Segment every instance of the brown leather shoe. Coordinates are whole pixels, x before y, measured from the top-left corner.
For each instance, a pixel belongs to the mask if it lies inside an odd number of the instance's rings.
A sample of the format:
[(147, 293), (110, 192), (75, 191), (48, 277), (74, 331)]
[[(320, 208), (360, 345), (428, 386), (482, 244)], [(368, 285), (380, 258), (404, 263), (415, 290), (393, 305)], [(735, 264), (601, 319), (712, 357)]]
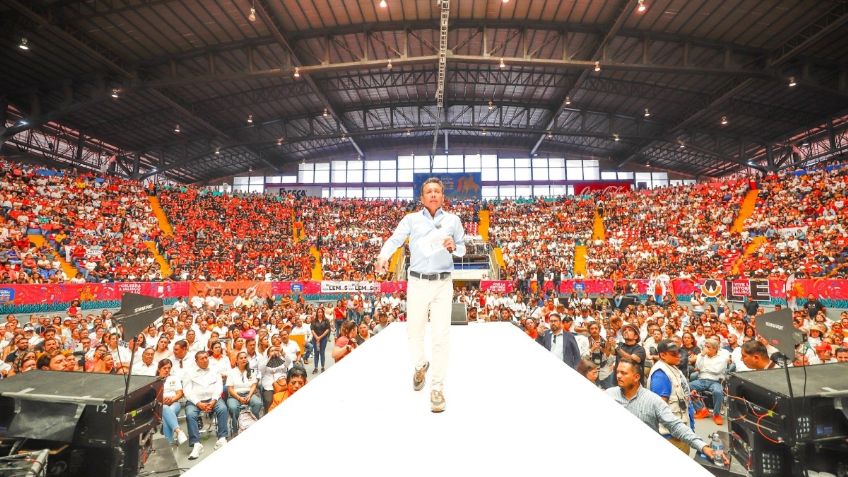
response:
[(431, 390), (431, 411), (434, 413), (440, 413), (444, 411), (446, 405), (442, 390)]
[(429, 362), (426, 362), (424, 366), (415, 370), (413, 377), (413, 387), (414, 391), (420, 391), (424, 386), (426, 378), (426, 373), (429, 368)]

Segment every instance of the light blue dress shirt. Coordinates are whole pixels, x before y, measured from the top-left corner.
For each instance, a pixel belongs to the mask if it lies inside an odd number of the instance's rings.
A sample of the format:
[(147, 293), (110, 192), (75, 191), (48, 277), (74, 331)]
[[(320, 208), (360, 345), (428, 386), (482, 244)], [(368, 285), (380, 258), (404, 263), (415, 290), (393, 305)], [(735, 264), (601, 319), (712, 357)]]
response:
[(408, 237), (410, 242), (410, 270), (424, 274), (450, 272), (454, 269), (451, 253), (444, 249), (437, 251), (428, 257), (426, 249), (429, 245), (424, 238), (437, 229), (446, 236), (451, 236), (455, 242), (456, 248), (453, 254), (458, 257), (464, 256), (466, 249), (464, 241), (464, 231), (459, 217), (440, 208), (433, 217), (426, 208), (422, 208), (419, 212), (408, 214), (400, 222), (390, 238), (385, 242), (379, 254), (379, 258), (388, 260), (397, 248), (403, 245)]

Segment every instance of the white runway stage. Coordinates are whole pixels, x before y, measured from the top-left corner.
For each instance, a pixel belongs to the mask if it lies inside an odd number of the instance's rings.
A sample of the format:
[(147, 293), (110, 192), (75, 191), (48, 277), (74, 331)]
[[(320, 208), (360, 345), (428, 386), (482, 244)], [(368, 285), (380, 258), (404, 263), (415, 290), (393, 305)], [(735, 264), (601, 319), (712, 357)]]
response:
[(429, 408), (429, 387), (418, 393), (412, 390), (405, 325), (397, 322), (309, 384), (273, 412), (188, 471), (186, 475), (201, 477), (218, 476), (303, 475), (435, 476), (451, 475), (514, 476), (559, 474), (619, 476), (639, 470), (654, 473), (660, 465), (667, 475), (707, 476), (711, 474), (674, 447), (512, 325), (500, 322), (451, 327), (451, 359), (445, 387), (446, 412), (434, 415)]

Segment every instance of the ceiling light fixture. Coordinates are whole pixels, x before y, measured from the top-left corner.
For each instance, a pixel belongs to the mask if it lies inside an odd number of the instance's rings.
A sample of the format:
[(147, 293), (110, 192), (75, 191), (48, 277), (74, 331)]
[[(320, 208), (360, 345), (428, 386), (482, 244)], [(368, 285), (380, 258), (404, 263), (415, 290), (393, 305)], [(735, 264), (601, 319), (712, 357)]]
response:
[(720, 123), (722, 126), (726, 126), (729, 122), (728, 121), (727, 116), (722, 116), (721, 119)]
[(550, 139), (552, 138), (552, 134), (551, 131), (547, 131), (547, 138)]
[(247, 123), (250, 125), (254, 124), (253, 123), (253, 115), (251, 114), (249, 114), (247, 118)]
[(405, 134), (406, 136), (410, 136), (411, 135), (411, 131), (410, 129), (406, 129)]
[(482, 135), (485, 136), (487, 135), (487, 131), (484, 127), (484, 129), (482, 129)]
[(278, 138), (276, 142), (277, 146), (282, 146), (284, 140), (281, 136), (280, 138)]
[(323, 117), (327, 117), (329, 116), (328, 109), (326, 108), (324, 108), (323, 113)]
[(505, 3), (509, 3), (509, 0), (502, 0), (502, 3), (507, 4)]
[(216, 147), (215, 152), (216, 155), (220, 155), (220, 147)]
[(293, 75), (294, 78), (300, 78), (300, 76), (301, 76), (299, 71), (299, 67), (295, 67)]
[(252, 172), (253, 170), (253, 168), (251, 164), (248, 168), (248, 172)]
[(571, 105), (571, 100), (570, 96), (567, 96), (565, 102), (566, 105)]
[(613, 138), (615, 142), (616, 142), (620, 141), (620, 137), (619, 134), (615, 133), (614, 135), (613, 133)]
[(503, 56), (500, 60), (499, 67), (501, 68), (505, 68), (505, 62)]
[(250, 11), (248, 18), (250, 22), (255, 22), (256, 20), (256, 11), (254, 7), (252, 7), (251, 6)]
[(601, 70), (600, 62), (599, 61), (595, 61), (594, 67), (594, 71), (596, 72), (600, 72)]
[(679, 149), (685, 149), (685, 144), (683, 140), (679, 140)]
[(647, 7), (644, 0), (639, 0), (638, 3), (637, 11), (640, 13), (644, 13), (647, 9)]
[(789, 79), (788, 87), (794, 87), (798, 85), (794, 76), (791, 76)]
[(174, 133), (180, 134), (179, 133), (181, 132), (179, 123), (178, 125), (177, 123), (174, 128)]
[(645, 108), (644, 111), (644, 116), (645, 118), (649, 118), (651, 114), (648, 108)]
[(18, 46), (20, 49), (25, 50), (29, 50), (29, 45), (28, 40), (26, 37), (22, 37)]
[(382, 8), (387, 8), (388, 5), (387, 4), (386, 0), (380, 0), (379, 5)]
[(492, 100), (489, 100), (488, 103), (488, 110), (491, 111), (494, 109), (494, 105)]
[(393, 68), (392, 59), (390, 58), (389, 57), (388, 62), (386, 68), (390, 70)]
[(118, 99), (119, 97), (119, 91), (117, 88), (113, 88), (111, 93), (111, 97), (115, 99)]

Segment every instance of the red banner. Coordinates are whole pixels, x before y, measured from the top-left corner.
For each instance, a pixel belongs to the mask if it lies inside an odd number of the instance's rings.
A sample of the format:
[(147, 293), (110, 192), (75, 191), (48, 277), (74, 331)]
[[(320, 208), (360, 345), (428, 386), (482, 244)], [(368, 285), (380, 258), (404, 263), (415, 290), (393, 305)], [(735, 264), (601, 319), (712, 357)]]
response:
[(514, 284), (512, 281), (502, 280), (481, 280), (480, 285), (480, 289), (483, 291), (487, 291), (489, 290), (500, 293), (511, 293), (514, 288)]
[(50, 284), (0, 285), (0, 304), (26, 305), (39, 304), (68, 303), (76, 299), (83, 301), (113, 301), (120, 300), (123, 293), (134, 293), (162, 298), (175, 298), (189, 295), (189, 282), (124, 282), (117, 283)]
[(272, 283), (263, 281), (237, 281), (233, 282), (190, 282), (190, 297), (199, 296), (205, 297), (210, 294), (222, 298), (225, 304), (231, 304), (239, 294), (245, 296), (249, 294), (259, 297), (266, 297), (272, 294)]
[(574, 184), (575, 195), (591, 195), (601, 193), (620, 193), (630, 191), (633, 187), (633, 181), (621, 180), (599, 180), (597, 181), (583, 181)]

